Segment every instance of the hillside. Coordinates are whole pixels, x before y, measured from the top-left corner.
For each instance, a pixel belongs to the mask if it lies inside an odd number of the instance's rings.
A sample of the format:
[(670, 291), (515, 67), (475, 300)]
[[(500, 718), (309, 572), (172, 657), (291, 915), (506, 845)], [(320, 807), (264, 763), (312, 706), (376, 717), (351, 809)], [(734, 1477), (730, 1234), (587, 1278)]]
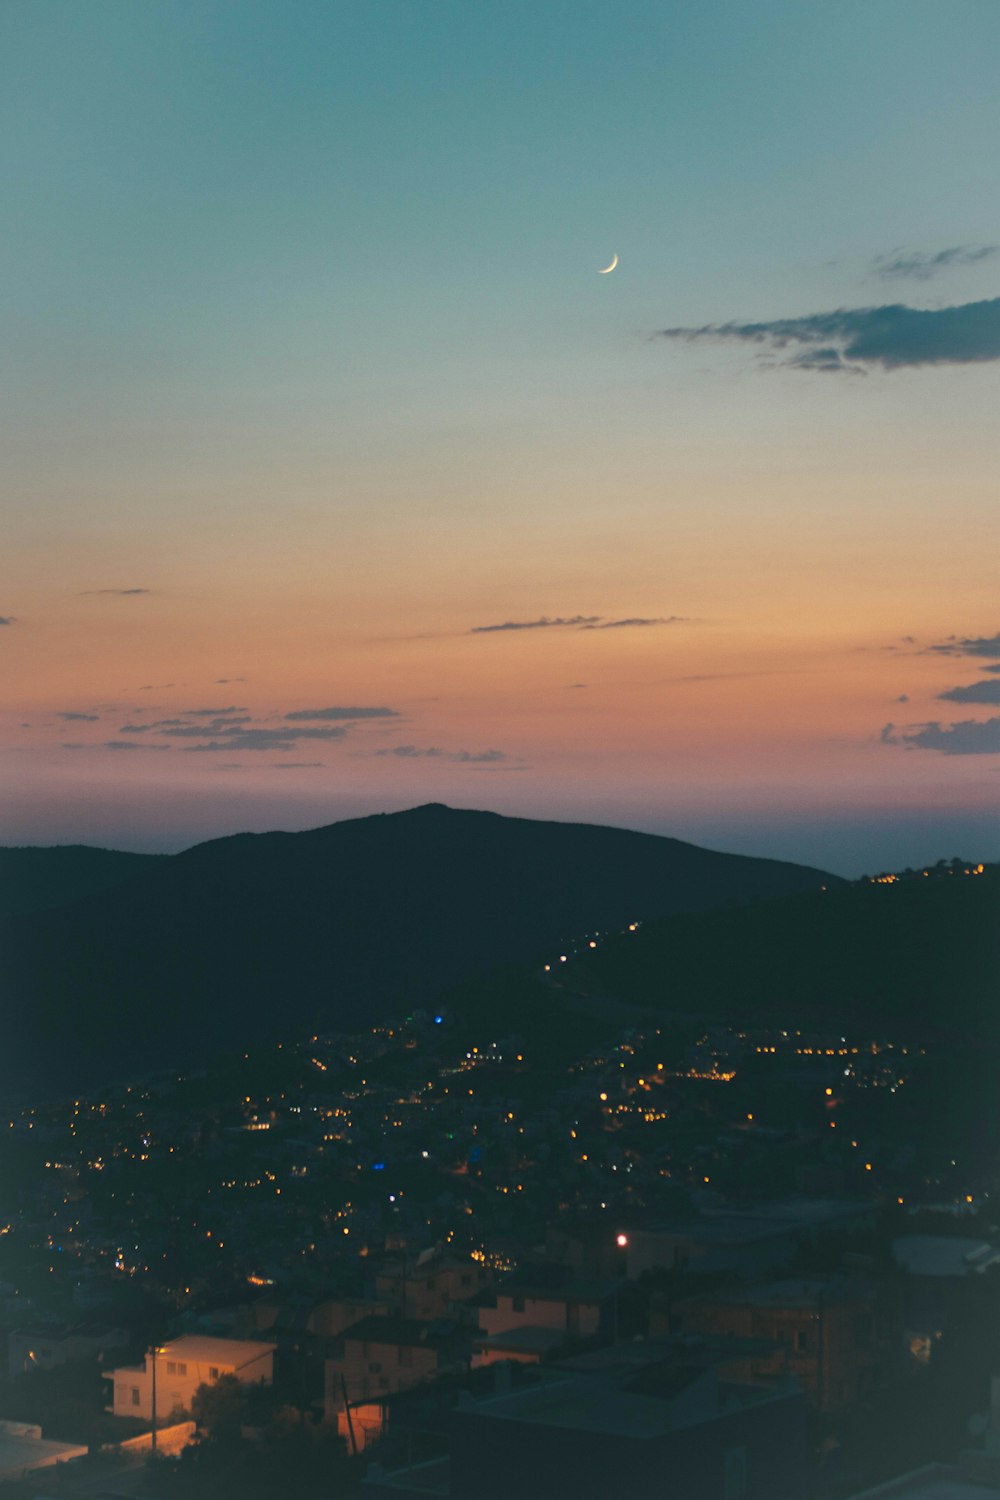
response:
[(244, 835), (213, 841), (153, 864), (114, 889), (97, 891), (59, 911), (37, 912), (0, 923), (8, 997), (0, 1085), (61, 1087), (176, 1063), (309, 1025), (328, 1028), (365, 1021), (431, 1000), (447, 988), (499, 963), (529, 961), (583, 930), (813, 888), (834, 878), (797, 865), (710, 852), (675, 840), (602, 827), (538, 822), (430, 805), (407, 812), (354, 820), (307, 832)]
[(36, 911), (51, 910), (69, 904), (97, 891), (110, 889), (144, 873), (165, 856), (121, 852), (81, 845), (67, 845), (48, 848), (32, 847), (0, 848), (0, 916), (21, 915)]
[(607, 941), (593, 956), (570, 965), (564, 982), (581, 990), (602, 991), (632, 1003), (749, 1023), (769, 1021), (782, 1025), (828, 1020), (831, 1026), (902, 1027), (928, 1037), (956, 1030), (987, 1040), (1000, 1040), (1000, 867), (988, 866), (974, 877), (945, 868), (890, 883), (859, 882), (792, 894), (737, 909), (668, 917)]

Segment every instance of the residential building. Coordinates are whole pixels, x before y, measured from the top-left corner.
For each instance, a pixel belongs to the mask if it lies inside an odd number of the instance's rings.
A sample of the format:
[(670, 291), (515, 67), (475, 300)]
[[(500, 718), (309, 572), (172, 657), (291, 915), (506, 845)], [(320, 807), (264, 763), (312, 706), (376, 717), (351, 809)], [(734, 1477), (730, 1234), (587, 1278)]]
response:
[(166, 1420), (173, 1411), (190, 1410), (195, 1391), (203, 1384), (211, 1384), (226, 1374), (248, 1384), (272, 1384), (274, 1344), (200, 1336), (185, 1336), (148, 1351), (141, 1366), (120, 1367), (106, 1373), (105, 1378), (113, 1382), (113, 1402), (109, 1409), (117, 1416), (128, 1416), (148, 1420)]

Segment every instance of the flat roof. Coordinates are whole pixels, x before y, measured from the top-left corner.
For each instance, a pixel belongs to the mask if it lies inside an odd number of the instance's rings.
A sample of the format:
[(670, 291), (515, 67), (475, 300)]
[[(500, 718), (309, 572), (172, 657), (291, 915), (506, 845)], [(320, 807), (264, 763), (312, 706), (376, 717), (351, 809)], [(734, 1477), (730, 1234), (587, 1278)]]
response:
[(0, 1482), (16, 1478), (19, 1474), (79, 1457), (87, 1453), (86, 1445), (77, 1445), (19, 1435), (0, 1429)]
[(995, 1500), (1000, 1494), (1000, 1487), (987, 1482), (979, 1483), (963, 1475), (960, 1470), (939, 1464), (931, 1464), (887, 1483), (854, 1496), (851, 1500)]
[(892, 1243), (892, 1254), (896, 1263), (912, 1274), (936, 1277), (961, 1277), (982, 1272), (1000, 1259), (1000, 1252), (986, 1241), (960, 1236), (909, 1235), (896, 1238)]

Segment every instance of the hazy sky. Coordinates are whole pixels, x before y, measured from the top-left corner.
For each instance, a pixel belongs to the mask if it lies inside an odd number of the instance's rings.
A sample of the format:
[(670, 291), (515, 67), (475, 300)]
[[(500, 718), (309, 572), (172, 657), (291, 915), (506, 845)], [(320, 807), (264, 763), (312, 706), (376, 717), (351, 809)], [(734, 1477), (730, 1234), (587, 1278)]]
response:
[(1000, 858), (1000, 631), (997, 419), (1000, 360), (1000, 10), (994, 0), (666, 0), (611, 6), (581, 0), (9, 0), (0, 10), (3, 354), (2, 841), (174, 848), (238, 828), (301, 827), (432, 800), (536, 816), (620, 823), (727, 848), (799, 858), (850, 873), (947, 856)]

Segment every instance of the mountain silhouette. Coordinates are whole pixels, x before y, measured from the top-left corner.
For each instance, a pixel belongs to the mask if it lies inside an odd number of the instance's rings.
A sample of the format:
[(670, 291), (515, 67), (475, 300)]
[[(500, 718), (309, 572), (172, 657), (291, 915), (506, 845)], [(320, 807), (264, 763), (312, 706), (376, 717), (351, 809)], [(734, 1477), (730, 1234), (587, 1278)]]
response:
[[(837, 884), (836, 877), (795, 864), (712, 852), (672, 839), (606, 827), (525, 820), (431, 804), (405, 812), (367, 817), (300, 833), (244, 834), (203, 843), (179, 855), (129, 864), (123, 880), (56, 908), (5, 917), (0, 925), (7, 996), (0, 1087), (71, 1088), (168, 1065), (189, 1065), (214, 1053), (314, 1027), (332, 1029), (361, 1025), (431, 1001), (450, 987), (498, 964), (533, 960), (586, 930)], [(54, 870), (64, 850), (6, 852), (52, 854)]]

